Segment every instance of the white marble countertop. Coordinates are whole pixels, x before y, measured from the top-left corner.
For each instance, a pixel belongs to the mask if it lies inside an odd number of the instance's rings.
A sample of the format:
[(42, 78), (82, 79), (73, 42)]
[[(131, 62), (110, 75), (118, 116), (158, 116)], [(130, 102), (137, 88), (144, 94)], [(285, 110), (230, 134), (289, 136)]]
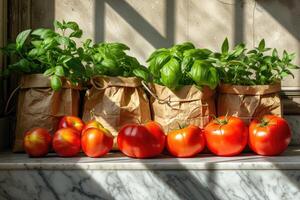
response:
[(233, 157), (217, 157), (210, 154), (200, 154), (194, 158), (174, 158), (167, 155), (161, 155), (160, 157), (152, 159), (136, 159), (125, 157), (121, 152), (111, 153), (101, 158), (91, 158), (85, 157), (82, 153), (80, 156), (71, 158), (62, 158), (58, 157), (54, 154), (50, 154), (44, 158), (28, 158), (26, 154), (15, 154), (8, 152), (4, 152), (0, 153), (0, 170), (44, 169), (47, 170), (76, 170), (80, 169), (97, 170), (181, 170), (185, 169), (194, 170), (256, 170), (261, 169), (265, 170), (286, 169), (300, 169), (300, 147), (290, 147), (285, 153), (280, 156), (272, 157), (267, 157), (255, 155), (250, 153), (246, 153)]

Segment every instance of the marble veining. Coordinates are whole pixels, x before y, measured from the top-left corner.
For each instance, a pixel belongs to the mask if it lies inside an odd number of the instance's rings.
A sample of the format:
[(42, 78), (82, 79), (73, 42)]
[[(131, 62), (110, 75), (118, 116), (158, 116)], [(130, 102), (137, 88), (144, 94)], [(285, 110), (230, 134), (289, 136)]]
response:
[(80, 156), (73, 158), (60, 158), (52, 154), (45, 158), (31, 159), (24, 154), (0, 153), (0, 199), (27, 200), (39, 199), (46, 200), (81, 200), (90, 199), (151, 200), (155, 199), (162, 200), (168, 199), (173, 200), (191, 199), (226, 200), (292, 200), (300, 199), (300, 148), (290, 147), (283, 155), (276, 157), (264, 157), (247, 153), (234, 157), (218, 157), (207, 154), (200, 154), (196, 158), (180, 159), (172, 158), (167, 155), (162, 155), (158, 158), (144, 160), (128, 158), (119, 153), (109, 154), (105, 157), (96, 159)]
[(45, 200), (49, 199), (70, 199), (74, 200), (95, 199), (118, 199), (122, 200), (131, 199), (142, 200), (163, 199), (161, 200), (170, 199), (174, 200), (179, 199), (238, 200), (244, 199), (255, 200), (264, 200), (268, 199), (273, 200), (285, 200), (300, 199), (300, 172), (297, 170), (236, 170), (220, 170), (216, 171), (206, 170), (133, 170), (49, 170), (22, 170), (14, 171), (4, 170), (0, 172), (0, 199), (20, 199), (24, 200), (41, 199)]

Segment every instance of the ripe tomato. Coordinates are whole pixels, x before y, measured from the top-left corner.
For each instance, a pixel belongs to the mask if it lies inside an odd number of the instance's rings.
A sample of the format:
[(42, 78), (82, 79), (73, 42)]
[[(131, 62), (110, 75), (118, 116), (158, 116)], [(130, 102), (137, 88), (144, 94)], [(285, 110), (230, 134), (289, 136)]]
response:
[(143, 125), (135, 124), (129, 124), (124, 126), (119, 132), (117, 139), (117, 143), (120, 150), (126, 155), (130, 157), (143, 158), (154, 157), (158, 155), (163, 151), (165, 143), (166, 137), (161, 127), (158, 123), (152, 121)]
[(58, 129), (65, 128), (72, 128), (76, 129), (80, 134), (84, 126), (84, 122), (79, 118), (75, 116), (65, 116), (61, 118), (59, 122)]
[(256, 119), (251, 122), (249, 128), (249, 145), (252, 150), (258, 154), (268, 156), (276, 155), (280, 154), (285, 151), (289, 144), (291, 139), (291, 132), (288, 123), (282, 118), (277, 116), (271, 115), (265, 115), (260, 120)]
[(207, 146), (210, 151), (215, 154), (221, 156), (231, 156), (236, 155), (243, 151), (247, 144), (248, 136), (248, 129), (244, 122), (240, 118), (231, 116), (227, 117), (223, 116), (211, 121), (207, 126), (206, 126), (204, 130)]
[(109, 152), (112, 148), (113, 144), (113, 138), (114, 138), (109, 131), (103, 128), (99, 129), (95, 128), (88, 128), (82, 135), (81, 141), (82, 147), (82, 149), (87, 156), (92, 157), (100, 157), (104, 155)]
[(87, 129), (91, 128), (95, 128), (99, 129), (104, 128), (101, 123), (95, 120), (90, 120), (92, 121), (87, 122), (84, 126), (82, 130), (82, 135)]
[(65, 157), (69, 157), (77, 155), (80, 150), (80, 134), (76, 129), (70, 128), (61, 128), (63, 129), (59, 129), (54, 135), (52, 144), (53, 146), (54, 151), (60, 156)]
[(193, 125), (189, 125), (188, 127), (182, 129), (171, 131), (167, 136), (167, 143), (166, 143), (168, 151), (174, 156), (179, 157), (191, 157), (199, 153), (204, 149), (205, 145), (205, 139), (204, 135), (199, 127)]
[(24, 138), (23, 145), (26, 152), (30, 157), (41, 157), (47, 155), (51, 146), (51, 142), (52, 138), (50, 134), (47, 129), (41, 128), (35, 128), (31, 130), (26, 132)]

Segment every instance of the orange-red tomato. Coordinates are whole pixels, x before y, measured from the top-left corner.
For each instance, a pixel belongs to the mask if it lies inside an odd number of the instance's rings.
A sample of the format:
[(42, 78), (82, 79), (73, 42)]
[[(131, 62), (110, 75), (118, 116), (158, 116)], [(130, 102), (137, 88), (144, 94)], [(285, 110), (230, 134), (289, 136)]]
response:
[(240, 118), (231, 116), (226, 117), (222, 116), (212, 121), (205, 127), (204, 131), (206, 140), (207, 147), (210, 151), (215, 154), (221, 156), (233, 156), (238, 154), (242, 152), (245, 147), (246, 147), (248, 139), (248, 129), (246, 125)]
[(81, 144), (80, 138), (80, 134), (76, 129), (70, 128), (61, 128), (63, 129), (59, 129), (54, 135), (52, 144), (53, 146), (54, 151), (60, 156), (63, 157), (71, 157), (76, 155), (79, 153)]
[(41, 128), (35, 128), (31, 130), (26, 132), (24, 138), (23, 145), (26, 152), (30, 157), (41, 157), (47, 155), (51, 146), (51, 142), (52, 138), (50, 134), (47, 129)]
[(135, 124), (129, 124), (124, 126), (119, 132), (117, 139), (118, 146), (121, 151), (126, 155), (130, 157), (139, 158), (145, 158), (154, 157), (158, 155), (163, 151), (165, 143), (166, 137), (161, 127), (158, 123), (152, 121), (143, 125)]
[(87, 156), (92, 157), (100, 157), (106, 154), (112, 149), (113, 143), (113, 138), (114, 138), (109, 131), (103, 128), (90, 128), (83, 132), (81, 140), (82, 149)]
[(82, 131), (82, 135), (87, 129), (91, 128), (95, 128), (99, 129), (104, 128), (102, 124), (99, 122), (95, 120), (90, 120), (92, 121), (87, 122), (83, 128)]
[(258, 154), (268, 156), (278, 155), (285, 151), (289, 144), (291, 139), (291, 132), (288, 123), (282, 118), (277, 116), (271, 115), (266, 115), (259, 119), (255, 119), (250, 123), (249, 130), (249, 145), (252, 150)]
[(74, 116), (65, 116), (61, 118), (59, 122), (58, 129), (65, 128), (71, 128), (76, 129), (80, 134), (84, 126), (84, 122), (78, 117)]
[(204, 135), (199, 127), (193, 125), (189, 125), (188, 127), (181, 129), (172, 131), (168, 133), (167, 138), (167, 143), (166, 143), (168, 151), (174, 156), (179, 157), (190, 157), (194, 156), (202, 151), (205, 147), (205, 139)]

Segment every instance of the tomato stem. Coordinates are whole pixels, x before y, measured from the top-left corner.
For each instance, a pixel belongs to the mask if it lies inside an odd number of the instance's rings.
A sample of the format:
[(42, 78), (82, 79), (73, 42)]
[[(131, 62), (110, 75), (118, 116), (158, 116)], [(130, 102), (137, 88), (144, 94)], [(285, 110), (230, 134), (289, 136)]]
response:
[(268, 125), (269, 124), (269, 120), (267, 120), (263, 118), (261, 121), (260, 126), (260, 127), (264, 127)]
[(220, 119), (216, 118), (215, 120), (217, 124), (222, 125), (226, 125), (228, 122), (228, 120), (226, 116), (225, 119)]

